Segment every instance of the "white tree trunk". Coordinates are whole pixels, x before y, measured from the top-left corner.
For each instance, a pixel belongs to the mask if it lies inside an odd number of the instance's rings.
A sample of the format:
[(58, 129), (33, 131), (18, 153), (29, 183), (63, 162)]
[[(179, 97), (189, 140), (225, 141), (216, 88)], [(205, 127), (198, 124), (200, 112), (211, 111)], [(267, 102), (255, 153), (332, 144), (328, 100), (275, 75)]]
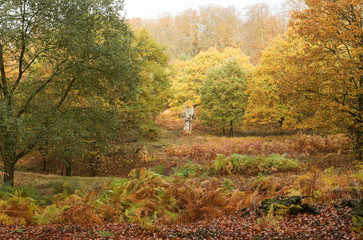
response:
[(182, 115), (184, 119), (185, 123), (184, 122), (184, 127), (183, 132), (186, 133), (191, 134), (192, 132), (192, 124), (193, 122), (196, 118), (196, 114), (193, 107), (189, 108), (185, 106)]

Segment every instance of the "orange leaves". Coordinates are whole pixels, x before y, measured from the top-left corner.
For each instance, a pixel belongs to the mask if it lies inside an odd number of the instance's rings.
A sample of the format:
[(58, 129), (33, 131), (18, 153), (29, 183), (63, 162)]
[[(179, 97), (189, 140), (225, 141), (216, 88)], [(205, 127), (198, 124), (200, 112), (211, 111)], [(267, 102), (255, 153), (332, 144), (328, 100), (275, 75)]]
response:
[[(340, 131), (348, 131), (354, 136), (355, 140), (354, 144), (358, 154), (357, 158), (362, 159), (362, 147), (361, 143), (362, 139), (363, 100), (362, 89), (363, 74), (362, 70), (363, 62), (362, 54), (363, 30), (362, 26), (363, 16), (363, 2), (359, 0), (349, 0), (327, 1), (310, 0), (306, 2), (308, 8), (304, 11), (295, 13), (294, 19), (292, 23), (293, 32), (306, 41), (305, 54), (310, 56), (310, 59), (305, 59), (305, 70), (315, 74), (306, 79), (301, 79), (301, 85), (305, 87), (301, 88), (301, 95), (313, 105), (315, 105), (316, 112), (319, 120), (317, 123), (322, 123), (325, 128), (330, 125), (332, 129), (337, 129)], [(296, 58), (294, 64), (301, 64), (303, 59)], [(313, 88), (307, 88), (309, 86), (316, 86)]]
[(329, 136), (325, 137), (317, 136), (312, 136), (301, 134), (296, 139), (284, 140), (278, 140), (270, 141), (262, 139), (223, 138), (206, 140), (202, 143), (197, 143), (189, 146), (185, 145), (171, 146), (166, 149), (168, 156), (188, 157), (201, 162), (210, 162), (210, 160), (215, 159), (218, 153), (229, 156), (235, 153), (239, 154), (256, 155), (264, 154), (267, 155), (274, 153), (279, 154), (287, 153), (291, 157), (302, 157), (311, 155), (318, 156), (323, 156), (327, 154), (335, 154), (350, 151), (349, 139), (342, 135)]

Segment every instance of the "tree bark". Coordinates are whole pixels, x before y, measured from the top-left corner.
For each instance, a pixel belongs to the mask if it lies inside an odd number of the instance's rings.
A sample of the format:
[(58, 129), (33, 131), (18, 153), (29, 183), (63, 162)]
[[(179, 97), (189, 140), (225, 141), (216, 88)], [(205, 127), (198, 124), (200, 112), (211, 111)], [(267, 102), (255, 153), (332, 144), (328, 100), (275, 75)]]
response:
[(5, 174), (3, 178), (3, 184), (13, 186), (14, 184), (13, 177), (14, 179), (14, 174), (15, 164), (17, 163), (16, 150), (16, 140), (11, 138), (13, 137), (9, 134), (5, 134), (4, 144), (3, 149), (4, 153), (3, 154), (4, 170)]
[(192, 124), (193, 122), (196, 118), (196, 114), (193, 107), (189, 108), (186, 105), (182, 114), (182, 115), (184, 119), (184, 127), (183, 132), (186, 133), (191, 134), (192, 132)]
[[(17, 152), (18, 138), (18, 137), (15, 133), (8, 131), (5, 130), (5, 134), (3, 135), (4, 139), (3, 146), (3, 154), (4, 170), (5, 174), (3, 178), (3, 184), (13, 186), (14, 184), (13, 177), (14, 179), (14, 174), (15, 164), (16, 164), (18, 160), (16, 152)], [(16, 132), (15, 129), (14, 132)]]
[(66, 160), (66, 176), (71, 176), (72, 169), (71, 162), (68, 160)]
[(3, 185), (15, 186), (14, 185), (14, 174), (16, 161), (15, 159), (13, 160), (6, 159), (5, 161), (4, 159), (4, 171), (5, 173), (3, 179)]
[(45, 153), (42, 153), (42, 160), (43, 162), (42, 173), (45, 173), (46, 171), (46, 157)]
[(231, 120), (230, 123), (230, 137), (233, 137), (234, 136), (233, 125), (233, 120)]
[(279, 129), (280, 133), (279, 131), (280, 135), (283, 135), (284, 131), (283, 133), (283, 129), (284, 117), (281, 117), (279, 121), (278, 120), (279, 125)]
[(99, 164), (98, 159), (90, 157), (89, 160), (90, 168), (92, 176), (92, 177), (96, 177), (97, 175), (98, 166)]
[(363, 160), (362, 156), (363, 148), (362, 139), (363, 135), (361, 130), (359, 128), (355, 133), (355, 137), (354, 150), (355, 150), (359, 161), (362, 161)]
[[(358, 110), (360, 114), (358, 123), (356, 124), (358, 128), (355, 132), (356, 137), (355, 142), (355, 149), (357, 152), (357, 156), (359, 161), (361, 161), (363, 160), (362, 156), (363, 148), (362, 144), (363, 140), (362, 122), (363, 102), (363, 96), (362, 92), (363, 86), (363, 75), (360, 76), (359, 86), (358, 103)], [(361, 63), (363, 63), (363, 54), (361, 54), (360, 57)], [(363, 66), (362, 66), (358, 69), (363, 70)]]

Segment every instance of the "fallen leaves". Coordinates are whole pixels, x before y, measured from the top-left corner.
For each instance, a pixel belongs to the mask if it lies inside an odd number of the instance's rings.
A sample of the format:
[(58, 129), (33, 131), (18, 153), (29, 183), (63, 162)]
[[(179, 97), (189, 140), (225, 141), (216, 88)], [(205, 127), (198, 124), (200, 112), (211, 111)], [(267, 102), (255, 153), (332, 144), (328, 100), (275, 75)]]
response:
[(0, 226), (0, 239), (328, 239), (361, 239), (362, 235), (359, 235), (351, 231), (352, 223), (351, 224), (352, 209), (347, 207), (343, 208), (335, 208), (331, 206), (319, 206), (320, 213), (316, 215), (307, 214), (289, 215), (285, 215), (280, 219), (276, 219), (279, 228), (267, 225), (263, 228), (257, 228), (259, 216), (253, 211), (248, 211), (238, 212), (234, 215), (186, 224), (163, 226), (157, 229), (146, 229), (134, 224), (125, 223), (121, 224), (90, 224), (27, 226)]

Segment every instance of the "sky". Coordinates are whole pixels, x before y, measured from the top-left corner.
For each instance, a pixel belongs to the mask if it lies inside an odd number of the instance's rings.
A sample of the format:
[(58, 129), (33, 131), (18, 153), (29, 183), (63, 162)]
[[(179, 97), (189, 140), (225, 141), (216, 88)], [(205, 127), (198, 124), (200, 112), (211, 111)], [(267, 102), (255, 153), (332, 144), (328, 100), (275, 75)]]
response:
[(156, 18), (164, 13), (170, 13), (175, 14), (183, 11), (183, 10), (191, 8), (196, 9), (203, 5), (214, 4), (226, 7), (230, 6), (234, 6), (237, 10), (242, 11), (245, 7), (259, 3), (264, 3), (269, 5), (272, 7), (279, 6), (285, 2), (285, 0), (255, 0), (251, 1), (245, 0), (125, 0), (126, 18), (130, 18), (139, 17), (143, 19)]

